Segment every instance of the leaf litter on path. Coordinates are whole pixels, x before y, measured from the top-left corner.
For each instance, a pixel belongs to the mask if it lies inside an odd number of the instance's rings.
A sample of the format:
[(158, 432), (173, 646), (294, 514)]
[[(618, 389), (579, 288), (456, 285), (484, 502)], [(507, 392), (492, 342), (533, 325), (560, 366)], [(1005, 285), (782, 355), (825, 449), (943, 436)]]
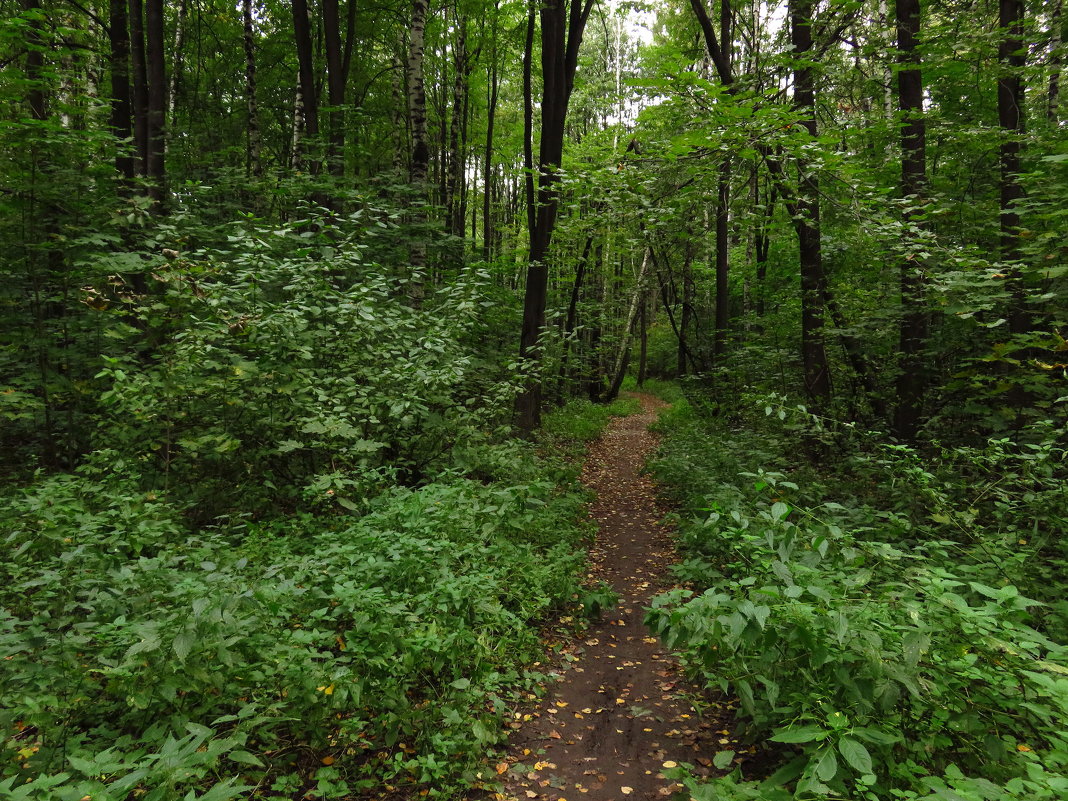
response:
[(687, 699), (697, 692), (683, 676), (678, 662), (643, 625), (644, 611), (653, 596), (674, 586), (670, 567), (677, 559), (671, 534), (660, 522), (666, 511), (658, 506), (655, 485), (640, 469), (658, 443), (648, 427), (665, 404), (649, 395), (638, 395), (643, 411), (625, 418), (614, 418), (602, 439), (590, 447), (581, 480), (597, 494), (589, 512), (599, 529), (590, 551), (592, 580), (608, 583), (619, 597), (618, 607), (609, 610), (578, 639), (558, 681), (547, 687), (545, 696), (531, 705), (510, 737), (507, 754), (497, 766), (504, 792), (489, 795), (497, 801), (536, 799), (543, 801), (613, 801), (669, 798), (683, 787), (665, 774), (685, 761), (707, 776), (721, 772), (712, 762), (727, 746), (740, 754), (746, 750), (731, 737), (734, 703), (708, 704), (703, 717)]

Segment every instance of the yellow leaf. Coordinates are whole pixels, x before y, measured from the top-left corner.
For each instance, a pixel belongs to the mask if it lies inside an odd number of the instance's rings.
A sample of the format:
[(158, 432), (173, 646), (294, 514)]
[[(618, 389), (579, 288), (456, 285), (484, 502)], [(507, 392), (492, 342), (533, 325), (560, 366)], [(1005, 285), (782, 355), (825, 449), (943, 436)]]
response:
[(1024, 744), (1019, 744), (1016, 749), (1021, 752), (1031, 752), (1032, 750), (1030, 747)]
[(663, 765), (664, 768), (673, 768), (677, 767), (677, 762), (669, 760), (664, 762)]
[(334, 691), (335, 685), (333, 683), (329, 685), (319, 686), (318, 685), (317, 690), (322, 692), (326, 695), (332, 695)]
[(501, 762), (496, 765), (496, 774), (501, 775), (507, 772), (509, 768), (508, 762)]
[(323, 765), (328, 765), (326, 766), (332, 765), (335, 761), (335, 757), (328, 755), (329, 756), (322, 757), (321, 761)]
[(633, 792), (633, 788), (632, 788), (628, 786), (622, 786), (620, 789), (621, 793), (625, 795), (629, 795)]

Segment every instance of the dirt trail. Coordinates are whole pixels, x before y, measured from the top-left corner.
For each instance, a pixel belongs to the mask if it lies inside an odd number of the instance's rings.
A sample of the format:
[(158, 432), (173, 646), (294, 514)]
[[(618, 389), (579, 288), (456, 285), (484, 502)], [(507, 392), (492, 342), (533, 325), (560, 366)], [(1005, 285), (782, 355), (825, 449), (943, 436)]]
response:
[(578, 645), (561, 680), (550, 686), (546, 696), (524, 714), (530, 718), (511, 737), (508, 758), (497, 766), (506, 784), (506, 799), (629, 801), (670, 798), (681, 786), (664, 777), (662, 769), (678, 762), (708, 766), (716, 751), (736, 747), (728, 733), (730, 708), (718, 710), (723, 719), (699, 717), (682, 693), (687, 687), (676, 662), (643, 625), (644, 609), (654, 595), (672, 586), (670, 565), (676, 558), (670, 533), (658, 523), (665, 511), (657, 506), (654, 485), (640, 470), (657, 441), (647, 429), (665, 403), (641, 394), (642, 413), (613, 420), (601, 441), (591, 447), (581, 480), (598, 495), (590, 510), (600, 529), (591, 552), (594, 578), (608, 582), (620, 596), (619, 605), (591, 627)]

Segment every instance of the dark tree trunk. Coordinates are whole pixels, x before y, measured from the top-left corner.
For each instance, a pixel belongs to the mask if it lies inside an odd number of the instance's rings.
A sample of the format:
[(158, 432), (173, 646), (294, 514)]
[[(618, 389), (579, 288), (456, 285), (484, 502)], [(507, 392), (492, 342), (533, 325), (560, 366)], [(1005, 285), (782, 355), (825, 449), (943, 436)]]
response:
[[(548, 285), (548, 268), (546, 262), (557, 212), (558, 196), (558, 171), (562, 155), (567, 110), (577, 66), (579, 48), (593, 0), (571, 0), (570, 9), (564, 0), (549, 0), (540, 8), (543, 90), (541, 109), (542, 124), (538, 166), (537, 207), (532, 231), (524, 297), (524, 309), (520, 345), (520, 358), (532, 365), (538, 361), (534, 352), (543, 327)], [(516, 401), (517, 421), (521, 431), (531, 431), (540, 424), (541, 382), (532, 378)]]
[(483, 259), (488, 262), (493, 256), (495, 232), (492, 211), (493, 153), (494, 130), (498, 95), (497, 36), (497, 9), (495, 5), (492, 33), (493, 40), (488, 78), (487, 121), (484, 157), (483, 180), (484, 193), (483, 198)]
[[(901, 136), (902, 164), (901, 193), (907, 200), (906, 224), (919, 225), (920, 207), (926, 188), (925, 122), (923, 116), (923, 93), (922, 76), (917, 48), (921, 24), (921, 0), (896, 0), (899, 107), (902, 114)], [(897, 404), (894, 414), (894, 429), (898, 436), (908, 439), (914, 438), (918, 427), (926, 383), (926, 370), (923, 353), (927, 337), (928, 322), (925, 304), (924, 266), (917, 256), (909, 255), (900, 264), (901, 307), (899, 375), (897, 381)]]
[(457, 33), (454, 48), (454, 77), (452, 111), (449, 129), (449, 150), (447, 188), (447, 216), (449, 233), (461, 238), (464, 234), (465, 220), (462, 197), (466, 163), (464, 149), (462, 145), (468, 73), (466, 45), (466, 19), (461, 15), (457, 21)]
[(110, 64), (111, 80), (111, 112), (110, 121), (111, 129), (119, 144), (116, 151), (115, 164), (116, 170), (122, 177), (124, 186), (128, 189), (134, 177), (134, 160), (128, 149), (131, 132), (130, 43), (127, 16), (127, 0), (110, 0), (109, 9)]
[(576, 267), (576, 273), (570, 296), (567, 314), (565, 320), (563, 335), (563, 351), (559, 373), (560, 394), (562, 398), (566, 390), (566, 385), (568, 373), (568, 365), (571, 348), (571, 340), (577, 325), (577, 315), (579, 299), (582, 291), (587, 265), (593, 242), (593, 236), (591, 235), (586, 238), (581, 256)]
[(729, 204), (730, 170), (729, 162), (725, 159), (719, 170), (715, 228), (716, 238), (715, 274), (716, 278), (715, 324), (713, 355), (717, 359), (724, 354), (729, 326), (729, 291), (728, 287), (729, 269)]
[(130, 62), (132, 74), (132, 104), (134, 139), (137, 158), (137, 174), (147, 176), (149, 143), (149, 129), (148, 118), (149, 96), (145, 41), (144, 16), (142, 0), (129, 0), (128, 12), (130, 31)]
[[(818, 179), (809, 164), (803, 161), (799, 163), (800, 177), (800, 195), (797, 203), (802, 312), (801, 317), (801, 352), (805, 391), (818, 409), (831, 397), (830, 377), (825, 346), (823, 297), (825, 277), (823, 271), (820, 231), (820, 209)], [(812, 47), (812, 16), (815, 0), (790, 0), (789, 13), (793, 52), (797, 60), (794, 69), (794, 106), (806, 115), (802, 123), (813, 140), (817, 134), (814, 69), (808, 61)]]
[[(681, 279), (683, 289), (678, 332), (676, 332), (678, 340), (677, 365), (678, 376), (683, 376), (687, 374), (688, 340), (691, 323), (691, 313), (693, 298), (692, 254), (689, 244), (687, 244)], [(691, 357), (690, 362), (694, 363)]]
[[(767, 290), (766, 280), (768, 259), (770, 251), (770, 226), (774, 216), (775, 206), (777, 198), (775, 188), (768, 187), (767, 192), (766, 203), (755, 233), (754, 251), (757, 284), (756, 293), (756, 315), (761, 319), (765, 313)], [(754, 170), (755, 193), (759, 203), (760, 197), (759, 178)]]
[(1000, 149), (1000, 207), (1001, 253), (1004, 260), (1012, 263), (1006, 271), (1012, 300), (1008, 315), (1009, 327), (1013, 334), (1025, 333), (1030, 327), (1026, 306), (1026, 294), (1019, 264), (1020, 254), (1019, 242), (1020, 226), (1019, 204), (1025, 195), (1019, 180), (1021, 144), (1020, 138), (1024, 132), (1024, 93), (1022, 70), (1025, 64), (1025, 45), (1023, 38), (1024, 0), (1000, 0), (999, 24), (1001, 31), (999, 46), (999, 59), (1002, 72), (998, 82), (998, 114), (1004, 137)]
[[(307, 138), (314, 140), (319, 136), (318, 103), (318, 95), (314, 79), (313, 54), (307, 0), (293, 0), (292, 9), (294, 25), (294, 33), (298, 65), (298, 80), (300, 91), (299, 113), (301, 118), (297, 127), (302, 128)], [(299, 164), (302, 160), (298, 153), (294, 153), (294, 161)], [(312, 168), (314, 172), (318, 167), (318, 163), (313, 159)]]
[[(329, 123), (328, 169), (331, 174), (338, 177), (343, 176), (345, 163), (344, 154), (345, 133), (344, 126), (344, 110), (346, 77), (343, 68), (343, 59), (338, 0), (322, 0), (323, 30), (325, 57), (327, 65), (328, 102), (330, 106)], [(356, 0), (350, 0), (351, 6)]]
[(147, 176), (149, 183), (149, 194), (156, 202), (155, 208), (158, 213), (166, 194), (166, 179), (165, 168), (167, 87), (165, 65), (163, 0), (145, 0), (145, 30), (148, 88)]

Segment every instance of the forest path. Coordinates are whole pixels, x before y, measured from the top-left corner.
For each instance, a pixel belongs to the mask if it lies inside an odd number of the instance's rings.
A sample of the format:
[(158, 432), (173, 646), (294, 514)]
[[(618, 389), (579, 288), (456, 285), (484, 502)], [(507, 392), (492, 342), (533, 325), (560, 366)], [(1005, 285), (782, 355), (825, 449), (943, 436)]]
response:
[(665, 510), (658, 506), (653, 482), (641, 472), (646, 459), (656, 448), (657, 439), (648, 429), (666, 403), (647, 395), (639, 395), (641, 413), (613, 419), (603, 437), (590, 448), (580, 480), (597, 494), (590, 513), (600, 528), (591, 550), (592, 579), (608, 582), (620, 597), (618, 606), (593, 623), (565, 660), (563, 675), (534, 706), (523, 711), (520, 726), (511, 736), (508, 757), (496, 766), (505, 783), (506, 799), (541, 799), (545, 801), (628, 801), (669, 798), (682, 787), (664, 776), (663, 769), (683, 761), (710, 769), (715, 751), (737, 747), (728, 733), (732, 713), (729, 704), (700, 718), (685, 696), (689, 688), (677, 663), (643, 624), (644, 610), (653, 596), (675, 585), (669, 566), (677, 559), (671, 534), (660, 522)]

